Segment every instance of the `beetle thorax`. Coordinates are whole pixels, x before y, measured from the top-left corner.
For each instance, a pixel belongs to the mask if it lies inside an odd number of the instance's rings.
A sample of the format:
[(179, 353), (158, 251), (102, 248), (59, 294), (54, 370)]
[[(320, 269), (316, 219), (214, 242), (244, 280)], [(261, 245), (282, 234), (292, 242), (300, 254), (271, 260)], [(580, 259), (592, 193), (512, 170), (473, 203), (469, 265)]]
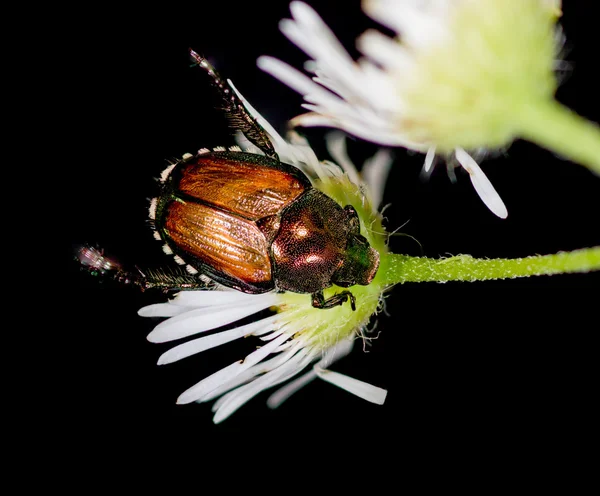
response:
[(281, 215), (279, 231), (273, 242), (271, 250), (276, 282), (279, 289), (302, 293), (314, 293), (330, 286), (333, 275), (343, 264), (350, 226), (347, 213), (333, 200), (316, 189), (310, 189), (284, 210)]

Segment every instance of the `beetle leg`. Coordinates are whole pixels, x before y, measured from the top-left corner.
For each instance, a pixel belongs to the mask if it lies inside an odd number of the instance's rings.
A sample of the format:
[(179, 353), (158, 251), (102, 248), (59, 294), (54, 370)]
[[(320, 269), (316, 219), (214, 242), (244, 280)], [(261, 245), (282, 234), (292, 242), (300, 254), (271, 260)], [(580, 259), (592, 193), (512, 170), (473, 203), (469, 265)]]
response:
[[(135, 278), (131, 282), (137, 286), (143, 291), (147, 289), (160, 289), (164, 292), (173, 290), (196, 289), (205, 289), (209, 285), (198, 276), (186, 273), (182, 270), (170, 269), (155, 269), (143, 271), (136, 267), (138, 274), (127, 273), (127, 276)], [(121, 271), (121, 276), (123, 275), (123, 271)]]
[(164, 291), (188, 289), (202, 289), (209, 285), (198, 276), (188, 273), (180, 269), (153, 269), (143, 271), (136, 267), (137, 271), (129, 271), (113, 260), (104, 255), (103, 250), (87, 246), (81, 246), (76, 250), (75, 257), (83, 270), (87, 270), (92, 275), (115, 280), (120, 283), (136, 286), (143, 290), (157, 288)]
[(279, 161), (278, 156), (267, 134), (260, 124), (249, 114), (243, 103), (228, 83), (227, 81), (223, 80), (213, 66), (203, 57), (190, 49), (190, 58), (212, 78), (212, 82), (223, 100), (224, 105), (223, 109), (229, 122), (230, 127), (237, 131), (241, 131), (249, 141), (255, 145), (269, 157)]
[(107, 276), (123, 284), (130, 284), (139, 288), (143, 291), (150, 289), (159, 289), (165, 292), (176, 290), (193, 289), (202, 289), (207, 287), (207, 284), (196, 276), (171, 269), (147, 269), (143, 271), (136, 267), (137, 272), (131, 272), (121, 269)]
[(322, 291), (319, 291), (312, 294), (312, 306), (321, 309), (325, 309), (332, 308), (336, 306), (341, 305), (350, 299), (350, 304), (353, 311), (357, 310), (356, 309), (356, 301), (354, 295), (349, 291), (345, 290), (332, 296), (327, 299), (325, 299)]

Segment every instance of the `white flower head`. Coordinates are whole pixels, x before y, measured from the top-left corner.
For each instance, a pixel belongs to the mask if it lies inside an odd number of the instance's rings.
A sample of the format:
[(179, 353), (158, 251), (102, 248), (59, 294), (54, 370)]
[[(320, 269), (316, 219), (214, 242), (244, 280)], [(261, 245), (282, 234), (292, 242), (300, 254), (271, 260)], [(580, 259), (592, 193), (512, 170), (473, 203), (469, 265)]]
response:
[(292, 120), (293, 125), (334, 127), (378, 144), (404, 147), (426, 153), (425, 170), (430, 168), (436, 153), (455, 158), (469, 174), (476, 191), (491, 211), (505, 219), (507, 209), (496, 191), (477, 164), (465, 150), (479, 150), (507, 146), (518, 133), (518, 119), (513, 111), (519, 103), (553, 94), (557, 84), (553, 73), (559, 38), (554, 22), (561, 11), (558, 0), (363, 0), (364, 13), (397, 33), (393, 38), (371, 29), (359, 37), (356, 44), (364, 56), (355, 62), (314, 10), (302, 2), (295, 1), (289, 6), (293, 17), (280, 22), (281, 32), (312, 58), (305, 66), (315, 76), (310, 78), (279, 60), (269, 57), (260, 57), (257, 65), (303, 95), (309, 112)]
[[(268, 405), (274, 409), (296, 391), (315, 378), (319, 377), (376, 404), (382, 404), (387, 394), (385, 390), (329, 370), (331, 364), (351, 351), (355, 339), (364, 335), (372, 315), (378, 312), (385, 287), (377, 276), (368, 286), (353, 286), (351, 290), (356, 299), (356, 311), (347, 304), (328, 309), (312, 308), (310, 295), (286, 292), (251, 295), (215, 285), (213, 291), (183, 291), (167, 302), (143, 307), (138, 314), (147, 317), (168, 317), (147, 336), (151, 342), (164, 342), (186, 338), (199, 334), (204, 334), (176, 346), (160, 356), (158, 364), (167, 364), (240, 338), (253, 336), (259, 347), (242, 360), (238, 360), (197, 383), (181, 394), (177, 403), (204, 402), (218, 398), (213, 407), (215, 423), (219, 423), (260, 392), (293, 378), (311, 364), (309, 371), (274, 393), (268, 400)], [(331, 162), (320, 162), (304, 138), (293, 131), (287, 141), (236, 91), (251, 114), (268, 133), (281, 160), (301, 168), (308, 176), (314, 185), (343, 205), (353, 205), (361, 220), (361, 231), (381, 256), (386, 253), (386, 239), (376, 207), (381, 201), (383, 186), (392, 159), (387, 152), (381, 151), (363, 167), (363, 180), (345, 153), (344, 137), (338, 135), (330, 136), (329, 145), (333, 157), (340, 161), (344, 171)], [(270, 308), (271, 314), (256, 321), (226, 330), (218, 329)], [(262, 153), (240, 135), (237, 140), (244, 150)], [(326, 299), (340, 289), (333, 287), (324, 291)], [(386, 259), (381, 257), (379, 275), (383, 272)]]

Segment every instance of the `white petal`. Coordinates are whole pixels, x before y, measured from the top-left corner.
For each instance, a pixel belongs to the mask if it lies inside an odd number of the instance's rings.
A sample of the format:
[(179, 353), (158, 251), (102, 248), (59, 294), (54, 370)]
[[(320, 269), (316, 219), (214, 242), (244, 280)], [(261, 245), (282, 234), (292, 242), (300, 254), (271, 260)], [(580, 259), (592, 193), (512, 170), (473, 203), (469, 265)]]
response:
[(382, 129), (367, 125), (359, 120), (340, 119), (322, 115), (312, 112), (297, 116), (290, 121), (290, 125), (295, 126), (312, 127), (316, 127), (320, 126), (337, 128), (350, 134), (372, 142), (377, 144), (395, 146), (401, 146), (420, 151), (420, 147), (400, 137), (398, 132), (393, 129)]
[(196, 384), (181, 394), (177, 401), (178, 404), (188, 403), (199, 400), (205, 395), (234, 378), (237, 375), (259, 362), (276, 348), (280, 344), (289, 337), (284, 334), (277, 339), (260, 348), (246, 357), (243, 361), (237, 362), (206, 378)]
[(420, 151), (428, 149), (423, 145), (417, 144), (401, 135), (394, 122), (390, 120), (388, 116), (381, 116), (369, 107), (352, 105), (331, 92), (318, 85), (314, 81), (290, 66), (272, 57), (262, 56), (257, 61), (258, 66), (303, 95), (308, 104), (302, 105), (322, 115), (306, 114), (290, 121), (292, 125), (315, 126), (321, 125), (335, 127), (366, 140), (383, 145), (400, 146)]
[[(317, 126), (336, 127), (350, 134), (380, 145), (401, 146), (413, 150), (425, 152), (429, 147), (411, 141), (401, 134), (401, 130), (395, 127), (393, 122), (385, 120), (369, 110), (364, 108), (354, 108), (348, 105), (340, 112), (333, 112), (311, 104), (302, 104), (303, 107), (314, 111), (313, 113), (303, 114), (294, 118), (289, 122), (293, 126), (299, 126), (312, 127)], [(359, 114), (359, 110), (364, 112)]]
[(186, 404), (194, 401), (203, 395), (213, 390), (237, 375), (243, 369), (242, 361), (238, 361), (233, 363), (226, 367), (207, 377), (181, 394), (177, 400), (177, 404)]
[(244, 336), (253, 334), (257, 331), (268, 332), (272, 327), (277, 318), (276, 315), (240, 327), (195, 339), (177, 346), (169, 350), (159, 357), (158, 361), (158, 365), (162, 365), (174, 362), (214, 347), (216, 347)]
[[(292, 348), (286, 352), (279, 354), (273, 358), (259, 363), (242, 372), (227, 382), (197, 400), (198, 403), (206, 402), (218, 397), (231, 390), (254, 379), (257, 376), (262, 375), (278, 367), (287, 361), (303, 347), (303, 343), (297, 341)], [(216, 411), (219, 405), (215, 404), (212, 411)]]
[(323, 106), (331, 111), (342, 112), (348, 112), (348, 106), (346, 102), (330, 91), (325, 89), (316, 83), (311, 79), (296, 69), (272, 57), (266, 56), (261, 56), (257, 61), (258, 67), (281, 81), (305, 97), (305, 101), (318, 104)]
[(401, 134), (400, 130), (389, 126), (391, 124), (383, 121), (378, 125), (374, 126), (358, 119), (356, 120), (344, 120), (339, 122), (339, 127), (350, 134), (371, 142), (382, 145), (395, 146), (402, 146), (406, 148), (421, 151), (425, 148), (421, 145), (413, 142)]
[(400, 1), (394, 0), (368, 0), (363, 2), (363, 9), (370, 17), (395, 31), (401, 36), (402, 42), (417, 48), (422, 48), (434, 43), (441, 42), (447, 34), (448, 5), (446, 0), (438, 1), (404, 0)]
[(236, 131), (235, 136), (235, 140), (238, 145), (245, 151), (251, 153), (260, 155), (264, 155), (264, 152), (257, 147), (249, 141), (241, 131)]
[(360, 73), (355, 63), (334, 34), (313, 9), (302, 2), (294, 2), (289, 6), (295, 21), (285, 20), (280, 23), (280, 28), (283, 34), (315, 60), (317, 65), (339, 84), (345, 87), (344, 93), (350, 92), (355, 95), (362, 95), (363, 99), (365, 95)]
[[(317, 375), (313, 367), (310, 371), (281, 388), (271, 395), (267, 400), (267, 406), (272, 409), (278, 408), (281, 404), (298, 391), (315, 379)], [(354, 339), (349, 339), (338, 343), (326, 351), (323, 358), (315, 365), (322, 368), (328, 367), (333, 363), (350, 353), (354, 345)]]
[(461, 148), (457, 148), (455, 151), (456, 158), (464, 169), (468, 172), (472, 183), (477, 193), (485, 204), (494, 214), (503, 219), (507, 217), (508, 213), (506, 207), (490, 181), (485, 175), (475, 160), (466, 152)]
[(229, 324), (265, 309), (277, 303), (278, 299), (277, 294), (266, 294), (264, 295), (255, 295), (252, 300), (242, 304), (228, 304), (192, 310), (181, 315), (173, 317), (157, 325), (147, 338), (151, 342), (159, 343), (178, 339), (217, 328)]
[(191, 307), (199, 308), (223, 304), (236, 303), (251, 301), (254, 295), (249, 295), (236, 290), (223, 291), (217, 290), (213, 291), (199, 290), (191, 290), (178, 293), (175, 297), (167, 302), (150, 305), (143, 307), (138, 311), (138, 315), (144, 317), (172, 317), (189, 311)]
[(359, 106), (354, 107), (350, 105), (342, 99), (335, 96), (335, 101), (326, 102), (322, 104), (313, 99), (312, 95), (305, 95), (305, 101), (308, 103), (303, 103), (302, 107), (315, 112), (319, 114), (330, 115), (338, 120), (358, 120), (364, 123), (377, 118), (370, 110)]
[(325, 351), (322, 358), (315, 366), (323, 368), (327, 368), (331, 365), (347, 355), (352, 351), (355, 341), (352, 337), (351, 339), (346, 339), (337, 343)]
[(290, 120), (290, 125), (294, 127), (338, 127), (339, 125), (338, 121), (314, 112), (303, 114), (297, 116)]
[(411, 55), (406, 48), (401, 46), (397, 41), (390, 38), (375, 30), (371, 29), (363, 33), (357, 40), (357, 47), (359, 51), (387, 70), (397, 71), (401, 73), (405, 73), (413, 69), (415, 64), (414, 56)]
[[(298, 46), (310, 55), (319, 58), (318, 55), (324, 52), (323, 47), (327, 47), (327, 52), (331, 52), (334, 56), (338, 58), (348, 65), (353, 62), (349, 55), (332, 31), (311, 6), (299, 1), (295, 1), (290, 4), (290, 9), (296, 22), (291, 24), (298, 27), (298, 31), (311, 37), (311, 43), (306, 46)], [(310, 52), (310, 50), (315, 50), (315, 52)]]
[(358, 186), (361, 182), (355, 166), (350, 159), (347, 153), (346, 142), (346, 138), (344, 134), (339, 132), (331, 132), (326, 135), (326, 145), (328, 151), (334, 160), (344, 171), (348, 176), (351, 182)]
[(138, 310), (138, 315), (142, 317), (171, 317), (176, 316), (189, 311), (188, 307), (167, 303), (160, 303), (148, 305), (143, 307)]
[(433, 163), (433, 161), (435, 157), (436, 147), (432, 145), (427, 151), (424, 164), (424, 172), (428, 173), (430, 170)]
[(327, 92), (311, 79), (299, 71), (277, 59), (269, 56), (260, 56), (257, 60), (257, 67), (270, 74), (283, 82), (298, 92), (303, 95), (316, 91)]
[(219, 423), (228, 417), (244, 404), (258, 394), (267, 388), (286, 380), (292, 376), (300, 372), (312, 359), (312, 354), (307, 354), (306, 349), (302, 349), (292, 358), (276, 369), (271, 371), (250, 383), (235, 390), (223, 397), (224, 401), (219, 406), (213, 419), (214, 423)]
[(290, 338), (287, 334), (283, 333), (280, 336), (264, 345), (248, 355), (246, 357), (243, 361), (245, 367), (243, 368), (248, 368), (256, 364), (265, 358), (275, 350), (279, 346), (284, 342)]
[(179, 305), (195, 307), (204, 307), (229, 303), (243, 303), (252, 300), (256, 295), (247, 294), (240, 291), (232, 290), (217, 290), (205, 291), (183, 291), (178, 293), (169, 303)]
[(363, 75), (365, 92), (369, 95), (368, 100), (369, 104), (379, 112), (387, 120), (398, 120), (396, 116), (403, 111), (404, 105), (401, 92), (398, 91), (397, 82), (394, 77), (390, 77), (389, 73), (381, 69), (365, 57), (358, 60), (358, 64)]
[[(295, 2), (290, 6), (294, 20), (285, 20), (280, 23), (280, 29), (289, 39), (315, 60), (308, 63), (307, 70), (314, 72), (318, 77), (313, 80), (340, 95), (345, 100), (356, 106), (375, 107), (380, 103), (380, 95), (373, 91), (373, 71), (364, 71), (362, 67), (354, 61), (333, 33), (312, 8), (300, 2)], [(305, 96), (306, 100), (326, 104), (319, 95), (313, 95), (311, 91), (300, 92)], [(382, 80), (388, 81), (379, 74), (375, 86), (380, 87)], [(394, 92), (387, 92), (390, 98), (394, 98)], [(386, 110), (391, 102), (387, 99), (388, 106), (381, 107)], [(400, 53), (405, 49), (399, 48)]]
[[(273, 331), (273, 328), (270, 328), (273, 332), (264, 336), (260, 337), (260, 340), (264, 342), (272, 341), (274, 339), (278, 336), (280, 336), (287, 326), (283, 325), (279, 325), (276, 330)], [(256, 334), (267, 334), (264, 332), (260, 332)], [(273, 351), (277, 351), (279, 350), (275, 350)], [(273, 316), (276, 317), (278, 316)]]
[(345, 390), (361, 398), (373, 403), (381, 405), (383, 404), (387, 395), (387, 390), (377, 387), (342, 374), (315, 366), (314, 368), (316, 373), (320, 378)]
[(308, 173), (309, 177), (314, 177), (316, 175), (322, 179), (324, 178), (321, 164), (314, 151), (306, 139), (293, 130), (289, 130), (286, 136), (289, 143), (288, 147), (291, 155), (292, 163), (304, 171)]
[(281, 388), (271, 395), (267, 400), (267, 406), (272, 409), (276, 409), (277, 408), (290, 397), (305, 386), (314, 380), (317, 376), (315, 371), (311, 369), (310, 371)]
[[(238, 388), (231, 391), (220, 398), (216, 401), (212, 408), (213, 413), (225, 409), (228, 416), (250, 399), (257, 394), (266, 389), (282, 377), (286, 376), (290, 371), (294, 371), (298, 372), (302, 369), (297, 366), (309, 355), (307, 349), (300, 349), (298, 352), (290, 356), (276, 367), (274, 367), (259, 377)], [(231, 409), (233, 405), (236, 409)]]
[(345, 88), (338, 83), (338, 81), (334, 80), (329, 77), (322, 70), (316, 70), (317, 75), (311, 79), (312, 80), (336, 94), (340, 96), (346, 100), (351, 96), (346, 93)]
[[(369, 119), (372, 119), (373, 115), (367, 115), (363, 116), (359, 114), (360, 108), (354, 108), (344, 103), (344, 106), (337, 109), (329, 108), (325, 106), (311, 103), (302, 103), (302, 107), (313, 112), (313, 114), (307, 114), (299, 116), (292, 120), (297, 126), (296, 119), (301, 119), (307, 116), (319, 118), (330, 120), (335, 126), (339, 127), (347, 123), (356, 122), (362, 126), (369, 126)], [(306, 98), (307, 102), (311, 100)], [(301, 124), (307, 126), (304, 122)]]
[(385, 186), (393, 160), (393, 155), (391, 151), (386, 149), (380, 149), (376, 154), (365, 162), (361, 171), (362, 176), (369, 189), (371, 201), (375, 210), (382, 203)]

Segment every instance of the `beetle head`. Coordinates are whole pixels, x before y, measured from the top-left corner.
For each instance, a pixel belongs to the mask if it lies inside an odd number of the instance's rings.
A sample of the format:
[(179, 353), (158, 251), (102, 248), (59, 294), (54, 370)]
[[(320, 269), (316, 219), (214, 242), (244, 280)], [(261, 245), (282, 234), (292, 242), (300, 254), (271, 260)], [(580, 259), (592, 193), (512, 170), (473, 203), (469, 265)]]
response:
[(332, 276), (332, 282), (341, 287), (349, 287), (356, 284), (365, 285), (370, 284), (377, 272), (379, 265), (379, 253), (373, 248), (369, 244), (365, 237), (359, 234), (349, 236), (345, 254), (344, 262)]

